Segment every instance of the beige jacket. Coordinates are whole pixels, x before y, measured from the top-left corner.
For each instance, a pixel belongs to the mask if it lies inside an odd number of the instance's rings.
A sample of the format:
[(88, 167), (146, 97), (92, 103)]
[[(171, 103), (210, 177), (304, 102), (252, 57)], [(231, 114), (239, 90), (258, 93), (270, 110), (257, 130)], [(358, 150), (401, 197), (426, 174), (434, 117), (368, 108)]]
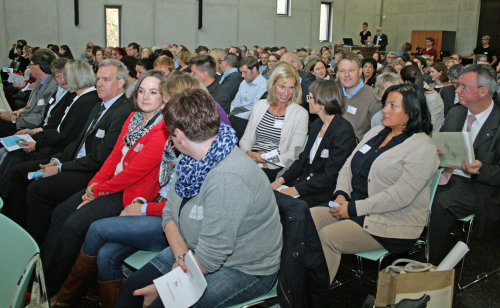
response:
[[(436, 148), (431, 142), (431, 138), (424, 133), (416, 133), (400, 144), (385, 152), (375, 159), (368, 174), (368, 199), (355, 201), (358, 216), (366, 215), (363, 226), (366, 231), (373, 235), (383, 237), (407, 239), (415, 239), (419, 237), (426, 223), (428, 208), (430, 200), (430, 183), (439, 166), (439, 160)], [(352, 190), (351, 185), (352, 175), (350, 167), (353, 155), (368, 141), (379, 133), (385, 127), (377, 125), (367, 133), (355, 149), (342, 168), (338, 177), (336, 189), (350, 194)]]

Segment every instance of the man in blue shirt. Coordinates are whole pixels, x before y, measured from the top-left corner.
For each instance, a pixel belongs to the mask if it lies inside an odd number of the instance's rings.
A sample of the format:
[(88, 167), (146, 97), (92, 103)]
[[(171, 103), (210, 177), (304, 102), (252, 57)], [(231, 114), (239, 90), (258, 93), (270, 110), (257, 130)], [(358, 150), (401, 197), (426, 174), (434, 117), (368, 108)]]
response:
[(251, 110), (256, 101), (260, 99), (267, 90), (267, 80), (258, 72), (259, 64), (257, 59), (252, 56), (247, 56), (240, 61), (239, 68), (240, 71), (244, 80), (240, 84), (238, 91), (234, 99), (231, 103), (230, 116), (231, 125), (235, 130), (239, 139), (242, 136), (246, 127)]

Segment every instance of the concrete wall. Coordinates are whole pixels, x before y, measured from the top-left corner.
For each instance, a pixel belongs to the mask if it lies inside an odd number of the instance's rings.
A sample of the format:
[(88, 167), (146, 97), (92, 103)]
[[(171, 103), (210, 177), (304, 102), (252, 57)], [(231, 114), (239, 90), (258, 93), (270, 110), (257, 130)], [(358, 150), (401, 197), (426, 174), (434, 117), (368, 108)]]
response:
[[(24, 38), (33, 46), (44, 46), (49, 42), (69, 45), (75, 55), (81, 53), (86, 42), (91, 41), (102, 46), (104, 45), (104, 5), (122, 5), (122, 45), (135, 41), (144, 46), (161, 46), (167, 42), (182, 43), (191, 48), (201, 45), (211, 47), (227, 47), (234, 44), (259, 45), (268, 46), (277, 45), (291, 48), (307, 45), (317, 47), (325, 44), (318, 42), (319, 30), (319, 15), (321, 0), (292, 0), (291, 17), (276, 16), (276, 0), (204, 0), (203, 29), (197, 30), (197, 0), (94, 0), (80, 1), (80, 25), (74, 26), (73, 0), (0, 0), (0, 43), (4, 51), (0, 55), (3, 64), (8, 63), (7, 52), (14, 41), (19, 38)], [(367, 21), (372, 34), (379, 23), (381, 11), (383, 16), (382, 30), (389, 36), (389, 50), (396, 49), (405, 41), (410, 41), (411, 30), (448, 30), (457, 32), (457, 51), (463, 53), (471, 51), (475, 46), (479, 16), (480, 0), (423, 0), (418, 3), (408, 0), (333, 0), (333, 22), (332, 43), (341, 43), (343, 37), (352, 37), (356, 42), (363, 21)]]

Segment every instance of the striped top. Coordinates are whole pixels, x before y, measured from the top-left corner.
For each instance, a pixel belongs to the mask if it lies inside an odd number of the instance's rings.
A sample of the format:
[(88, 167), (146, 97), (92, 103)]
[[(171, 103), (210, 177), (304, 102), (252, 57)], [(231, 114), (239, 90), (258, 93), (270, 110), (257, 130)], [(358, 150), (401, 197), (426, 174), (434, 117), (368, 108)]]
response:
[(268, 152), (277, 149), (279, 152), (279, 145), (281, 137), (281, 132), (284, 122), (285, 116), (276, 116), (272, 114), (267, 110), (259, 123), (256, 128), (255, 139), (255, 143), (252, 147), (252, 151), (257, 152), (261, 151)]

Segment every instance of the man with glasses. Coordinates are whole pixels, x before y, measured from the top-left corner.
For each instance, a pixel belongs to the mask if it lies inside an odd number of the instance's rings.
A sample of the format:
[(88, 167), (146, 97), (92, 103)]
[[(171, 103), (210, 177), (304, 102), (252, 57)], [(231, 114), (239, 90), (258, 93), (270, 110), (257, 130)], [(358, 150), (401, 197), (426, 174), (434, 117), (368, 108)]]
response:
[(234, 53), (227, 53), (223, 59), (220, 63), (220, 67), (223, 74), (218, 81), (221, 86), (221, 91), (226, 94), (229, 95), (230, 101), (234, 100), (239, 88), (240, 83), (243, 81), (243, 78), (237, 67), (239, 60), (239, 56)]
[(266, 70), (268, 61), (269, 59), (269, 53), (267, 52), (261, 52), (260, 57), (260, 61), (259, 59), (260, 64), (259, 69), (259, 73), (261, 74)]
[(47, 49), (39, 49), (33, 55), (30, 62), (31, 75), (36, 81), (25, 108), (22, 108), (15, 111), (0, 111), (0, 137), (5, 137), (14, 134), (17, 130), (26, 129), (32, 129), (41, 126), (46, 105), (51, 97), (56, 93), (58, 85), (51, 73), (51, 64), (58, 57), (55, 53)]
[(471, 214), (475, 214), (475, 231), (478, 236), (492, 235), (498, 231), (498, 223), (500, 219), (500, 126), (500, 108), (495, 105), (492, 99), (496, 86), (495, 71), (488, 65), (473, 64), (466, 66), (460, 76), (456, 91), (461, 104), (450, 109), (441, 130), (445, 132), (471, 132), (475, 157), (475, 161), (470, 163), (467, 158), (463, 159), (461, 169), (446, 168), (441, 176), (437, 193), (434, 200), (429, 226), (429, 242), (430, 262), (437, 265), (448, 252), (452, 245), (450, 237), (450, 232), (458, 219), (464, 218)]
[(462, 58), (466, 58), (475, 55), (483, 54), (487, 56), (487, 60), (489, 64), (489, 65), (494, 66), (497, 61), (497, 57), (494, 52), (493, 48), (489, 45), (490, 40), (490, 36), (486, 35), (483, 35), (481, 41), (481, 46), (476, 47), (473, 51), (469, 53), (462, 56)]

